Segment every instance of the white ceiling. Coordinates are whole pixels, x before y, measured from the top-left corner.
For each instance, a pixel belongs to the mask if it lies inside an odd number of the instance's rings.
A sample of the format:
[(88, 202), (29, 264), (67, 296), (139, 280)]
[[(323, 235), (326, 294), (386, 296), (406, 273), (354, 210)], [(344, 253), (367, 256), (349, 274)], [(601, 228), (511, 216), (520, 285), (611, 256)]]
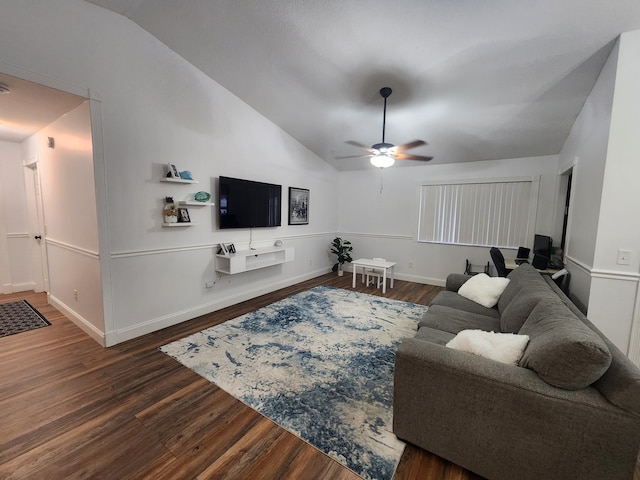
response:
[(6, 85), (9, 89), (9, 93), (0, 93), (0, 140), (19, 143), (72, 110), (86, 100), (83, 98), (8, 75), (0, 73), (0, 83)]
[[(378, 90), (385, 85), (394, 89), (388, 100), (386, 142), (401, 144), (420, 138), (430, 143), (409, 152), (435, 157), (431, 164), (558, 154), (619, 33), (640, 29), (640, 2), (636, 0), (537, 0), (533, 2), (506, 0), (249, 0), (87, 0), (128, 17), (334, 166), (345, 170), (371, 168), (366, 159), (338, 160), (334, 157), (364, 153), (344, 141), (353, 140), (370, 145), (382, 140), (382, 100)], [(416, 165), (415, 161), (401, 161), (395, 165)]]

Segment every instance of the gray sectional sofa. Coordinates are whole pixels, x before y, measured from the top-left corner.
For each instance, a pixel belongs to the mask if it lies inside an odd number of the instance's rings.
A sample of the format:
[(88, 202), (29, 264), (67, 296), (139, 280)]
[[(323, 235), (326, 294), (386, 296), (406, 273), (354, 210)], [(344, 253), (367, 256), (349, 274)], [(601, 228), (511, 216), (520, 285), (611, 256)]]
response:
[[(415, 337), (403, 341), (396, 352), (394, 395), (394, 432), (398, 437), (491, 480), (588, 479), (601, 480), (632, 479), (640, 447), (640, 370), (580, 312), (548, 276), (543, 276), (527, 263), (508, 274), (510, 281), (494, 308), (487, 308), (459, 295), (456, 291), (470, 276), (455, 274), (448, 276), (446, 290), (439, 293), (420, 323)], [(518, 365), (510, 365), (444, 346), (459, 332), (466, 329), (525, 334), (531, 337)]]

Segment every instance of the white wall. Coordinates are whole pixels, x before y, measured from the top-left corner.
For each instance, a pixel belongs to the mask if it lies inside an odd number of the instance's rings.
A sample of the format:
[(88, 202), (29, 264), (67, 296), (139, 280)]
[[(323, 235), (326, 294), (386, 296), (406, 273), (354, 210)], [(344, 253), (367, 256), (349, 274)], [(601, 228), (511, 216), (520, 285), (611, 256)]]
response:
[[(561, 232), (561, 219), (559, 215), (562, 207), (557, 204), (558, 176), (558, 156), (498, 160), (458, 164), (432, 165), (393, 168), (382, 171), (375, 169), (364, 171), (342, 173), (340, 179), (340, 194), (341, 212), (339, 228), (342, 235), (354, 243), (354, 258), (376, 256), (399, 262), (396, 268), (398, 278), (443, 285), (447, 275), (453, 271), (463, 273), (466, 258), (474, 265), (482, 266), (491, 261), (488, 248), (422, 243), (416, 243), (417, 221), (417, 189), (421, 182), (444, 180), (454, 180), (532, 176), (540, 176), (540, 185), (535, 233), (547, 234), (559, 240)], [(515, 257), (515, 251), (504, 250), (505, 257)], [(380, 193), (381, 180), (383, 188)]]
[(588, 304), (596, 240), (598, 233), (598, 214), (601, 202), (606, 155), (610, 128), (614, 86), (616, 76), (618, 49), (616, 45), (605, 64), (599, 77), (575, 122), (567, 139), (560, 153), (560, 170), (564, 171), (573, 167), (570, 216), (565, 257), (565, 263), (571, 275), (570, 286), (572, 300), (585, 311)]
[[(90, 113), (89, 101), (86, 102), (52, 123), (22, 143), (22, 154), (25, 159), (37, 158), (41, 184), (43, 208), (46, 228), (46, 242), (49, 276), (49, 300), (99, 341), (104, 328), (102, 288), (100, 277), (99, 251)], [(48, 148), (48, 137), (54, 138), (55, 148)]]
[(9, 293), (30, 290), (34, 288), (34, 283), (31, 272), (31, 236), (29, 232), (25, 186), (20, 144), (11, 142), (0, 141), (0, 281), (1, 293)]
[[(640, 69), (636, 62), (640, 48), (640, 31), (623, 33), (605, 65), (560, 154), (561, 169), (574, 166), (574, 181), (567, 256), (567, 267), (571, 273), (570, 287), (572, 299), (586, 308), (588, 316), (620, 349), (640, 365), (640, 324), (638, 309), (638, 288), (640, 264), (640, 223), (637, 219), (637, 206), (640, 202), (640, 192), (637, 187), (637, 180), (640, 176), (640, 165), (637, 160), (640, 153), (640, 139), (637, 134), (640, 121), (640, 95), (637, 87), (640, 81)], [(618, 249), (632, 250), (630, 265), (618, 265), (617, 260)]]
[[(100, 260), (103, 279), (105, 343), (110, 344), (169, 325), (224, 306), (328, 271), (331, 264), (326, 250), (337, 226), (337, 172), (285, 133), (126, 18), (79, 0), (9, 2), (0, 18), (0, 71), (23, 77), (91, 91), (94, 141)], [(218, 278), (212, 267), (213, 253), (219, 242), (231, 242), (248, 249), (249, 230), (219, 231), (212, 207), (189, 210), (197, 227), (162, 229), (161, 199), (167, 194), (182, 199), (199, 190), (211, 191), (219, 174), (283, 184), (283, 227), (253, 231), (253, 246), (271, 244), (277, 238), (296, 248), (296, 262), (241, 275)], [(309, 226), (286, 226), (287, 188), (293, 186), (311, 189)], [(201, 182), (197, 186), (171, 185), (159, 182), (167, 163), (175, 163), (180, 170), (188, 170)], [(217, 281), (213, 289), (206, 290), (203, 284), (208, 280)], [(99, 320), (91, 314), (90, 323), (99, 326)], [(83, 244), (86, 239), (73, 238)]]
[[(598, 232), (595, 247), (588, 312), (591, 319), (625, 352), (635, 350), (634, 359), (640, 365), (640, 342), (638, 302), (638, 284), (640, 280), (640, 223), (638, 219), (640, 164), (640, 138), (637, 133), (640, 126), (640, 67), (637, 60), (640, 52), (640, 30), (620, 35), (611, 118), (611, 125), (604, 172), (602, 195), (598, 218)], [(617, 260), (619, 248), (631, 251), (629, 265), (619, 264)], [(636, 330), (633, 340), (633, 349), (629, 349), (634, 319), (636, 323)]]

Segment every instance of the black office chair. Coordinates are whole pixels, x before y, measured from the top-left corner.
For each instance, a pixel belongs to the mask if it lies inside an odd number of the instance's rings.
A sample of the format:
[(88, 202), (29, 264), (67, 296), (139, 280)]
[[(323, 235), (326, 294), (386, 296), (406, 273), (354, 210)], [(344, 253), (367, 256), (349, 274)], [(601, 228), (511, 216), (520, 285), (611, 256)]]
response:
[(492, 247), (490, 250), (490, 255), (495, 266), (498, 276), (502, 277), (506, 277), (512, 270), (506, 268), (505, 261), (503, 255), (500, 250), (496, 247)]

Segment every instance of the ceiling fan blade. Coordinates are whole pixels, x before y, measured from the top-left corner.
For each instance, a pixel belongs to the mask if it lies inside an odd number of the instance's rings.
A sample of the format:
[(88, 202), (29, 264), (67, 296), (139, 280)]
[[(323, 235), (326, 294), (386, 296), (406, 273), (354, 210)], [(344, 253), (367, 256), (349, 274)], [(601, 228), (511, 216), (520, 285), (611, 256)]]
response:
[(346, 141), (345, 143), (361, 148), (362, 148), (372, 153), (375, 153), (374, 149), (370, 148), (370, 147), (358, 142), (354, 141)]
[(335, 159), (341, 159), (360, 158), (369, 158), (373, 156), (373, 154), (367, 154), (363, 155), (345, 156), (339, 156), (333, 158)]
[(421, 146), (426, 145), (428, 143), (422, 140), (414, 140), (414, 141), (401, 145), (395, 147), (397, 153), (401, 153), (407, 150)]
[(433, 159), (433, 157), (417, 155), (406, 154), (400, 153), (402, 154), (397, 154), (393, 157), (397, 160), (414, 160), (425, 161), (429, 161)]

